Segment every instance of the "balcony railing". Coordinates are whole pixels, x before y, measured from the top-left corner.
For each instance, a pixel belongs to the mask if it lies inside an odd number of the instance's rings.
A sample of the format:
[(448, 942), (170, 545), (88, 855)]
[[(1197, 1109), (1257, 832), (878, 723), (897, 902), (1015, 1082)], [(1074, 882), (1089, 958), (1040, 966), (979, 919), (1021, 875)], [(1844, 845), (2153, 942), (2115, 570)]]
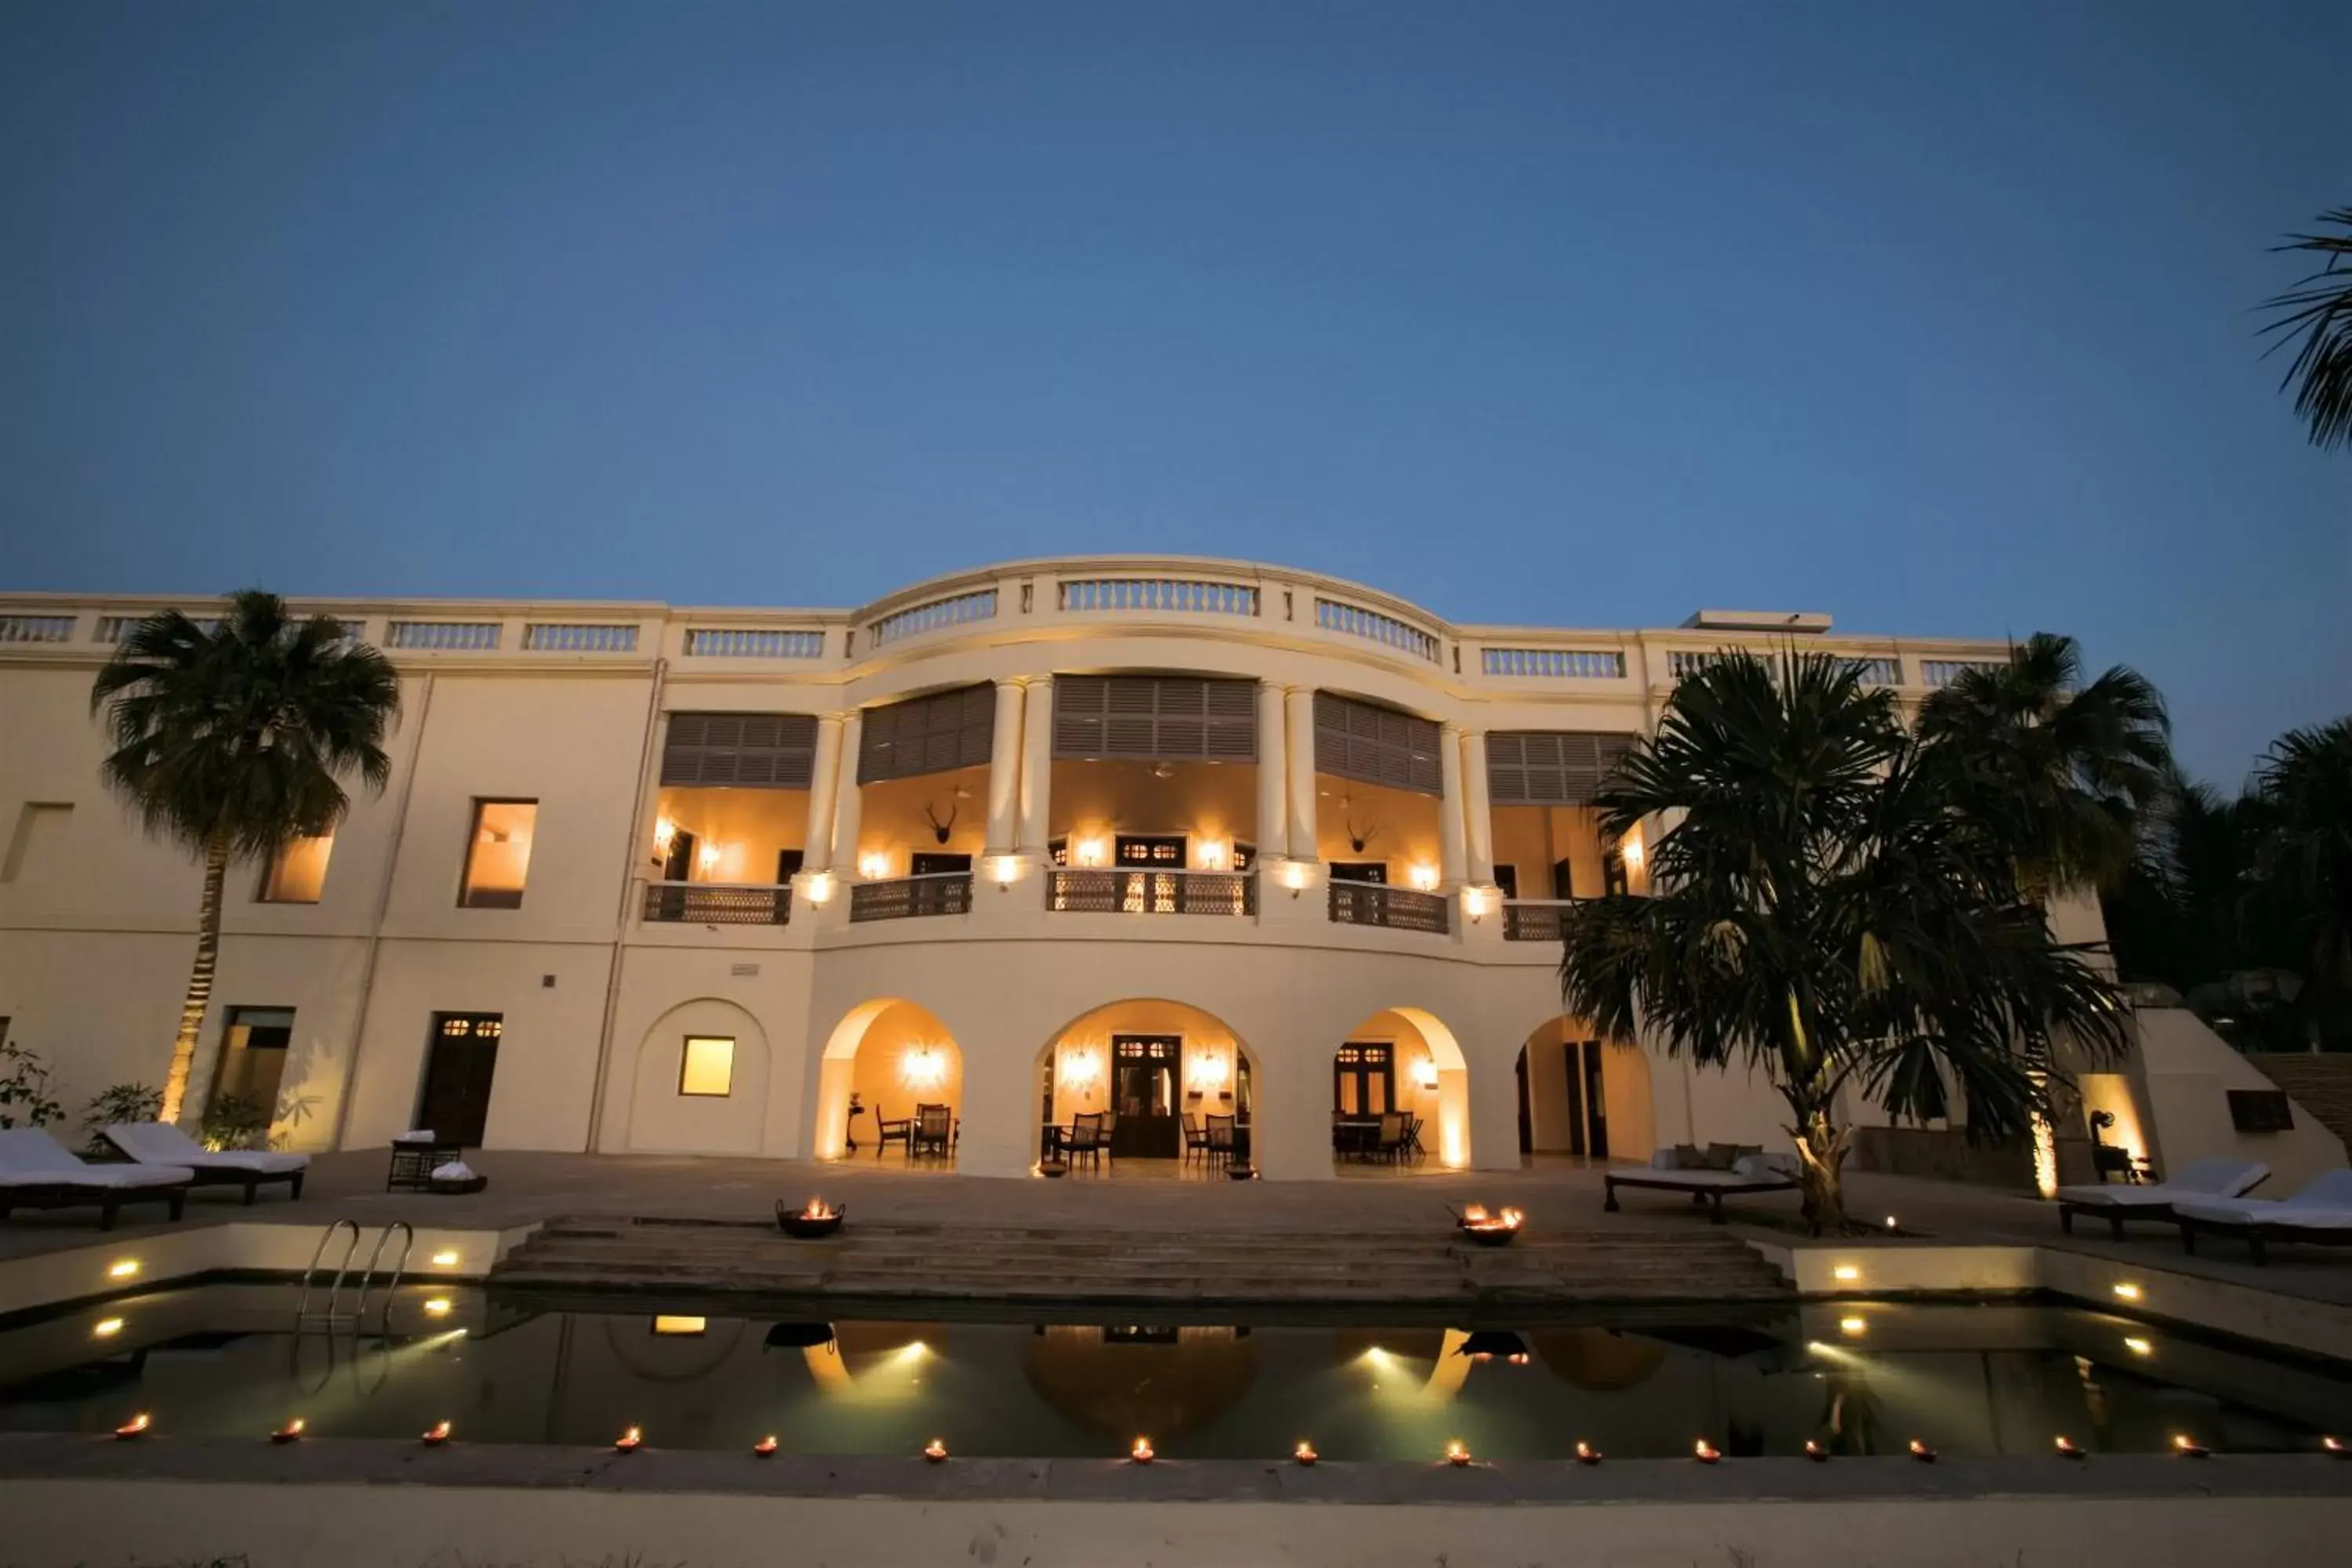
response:
[(1256, 877), (1251, 872), (1102, 868), (1052, 868), (1046, 877), (1046, 908), (1055, 911), (1229, 916), (1248, 916), (1256, 913)]
[(1574, 900), (1509, 900), (1503, 902), (1504, 935), (1507, 941), (1540, 942), (1559, 942), (1563, 938), (1562, 924), (1565, 912)]
[(970, 871), (958, 871), (852, 884), (849, 919), (855, 922), (967, 913), (971, 908), (972, 879)]
[(1328, 919), (1334, 923), (1380, 927), (1442, 934), (1450, 931), (1450, 900), (1442, 895), (1372, 883), (1334, 879), (1328, 884)]
[(643, 919), (649, 923), (691, 923), (711, 925), (783, 925), (789, 921), (793, 891), (789, 884), (725, 884), (664, 881), (648, 883)]

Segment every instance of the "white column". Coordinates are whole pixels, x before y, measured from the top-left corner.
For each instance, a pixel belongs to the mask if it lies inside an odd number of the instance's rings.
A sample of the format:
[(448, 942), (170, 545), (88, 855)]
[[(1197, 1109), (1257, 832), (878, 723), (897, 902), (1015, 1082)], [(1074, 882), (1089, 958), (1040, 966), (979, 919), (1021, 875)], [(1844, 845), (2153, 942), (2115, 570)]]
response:
[(1287, 840), (1290, 859), (1312, 862), (1318, 859), (1313, 689), (1298, 688), (1287, 691), (1288, 732), (1286, 752), (1288, 785)]
[(803, 869), (811, 872), (829, 870), (833, 864), (832, 829), (840, 768), (843, 715), (830, 714), (819, 716), (804, 835)]
[(835, 816), (832, 838), (832, 861), (841, 878), (855, 879), (858, 876), (857, 858), (862, 802), (857, 778), (863, 718), (854, 710), (845, 717), (841, 731)]
[(1464, 815), (1466, 832), (1466, 874), (1468, 881), (1482, 886), (1494, 882), (1493, 830), (1486, 737), (1485, 732), (1474, 731), (1464, 733), (1461, 746), (1464, 791)]
[(1019, 777), (1023, 738), (1023, 685), (1018, 678), (999, 678), (995, 683), (993, 726), (988, 787), (988, 808), (984, 855), (1008, 854), (1013, 847), (1018, 817)]
[(1442, 884), (1449, 889), (1459, 886), (1463, 880), (1465, 857), (1465, 802), (1463, 785), (1461, 731), (1459, 725), (1448, 721), (1440, 725), (1441, 799), (1440, 804), (1440, 869)]
[(1280, 860), (1287, 855), (1286, 765), (1285, 694), (1280, 685), (1261, 680), (1257, 691), (1257, 744), (1256, 851), (1261, 863)]
[(1019, 788), (1017, 852), (1042, 858), (1046, 855), (1050, 830), (1050, 803), (1054, 705), (1051, 675), (1029, 677), (1026, 686), (1024, 724)]

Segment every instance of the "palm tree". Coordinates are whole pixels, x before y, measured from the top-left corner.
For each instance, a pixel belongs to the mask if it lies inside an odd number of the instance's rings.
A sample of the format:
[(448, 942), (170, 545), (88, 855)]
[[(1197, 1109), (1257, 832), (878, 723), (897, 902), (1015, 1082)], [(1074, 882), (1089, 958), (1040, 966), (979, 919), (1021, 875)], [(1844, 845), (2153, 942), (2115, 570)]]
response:
[(1598, 796), (1604, 829), (1622, 837), (1645, 822), (1666, 824), (1650, 852), (1654, 892), (1580, 903), (1566, 913), (1561, 982), (1566, 1006), (1622, 1038), (1650, 1030), (1704, 1067), (1742, 1060), (1765, 1070), (1789, 1108), (1809, 1222), (1817, 1234), (1844, 1227), (1842, 1173), (1852, 1129), (1840, 1125), (1839, 1096), (1850, 1084), (1899, 1117), (1947, 1115), (1946, 1077), (1965, 1094), (1970, 1136), (2000, 1139), (2022, 1133), (2045, 1096), (2037, 1068), (2064, 1039), (2098, 1059), (2123, 1048), (2126, 1019), (2111, 985), (2077, 953), (2056, 941), (2012, 854), (1968, 816), (1948, 768), (1901, 724), (1891, 698), (1834, 657), (1790, 653), (1774, 668), (1749, 655), (1727, 658), (1679, 683), (1653, 736), (1635, 747)]
[(1918, 731), (1950, 778), (1966, 815), (2011, 848), (2026, 888), (2045, 897), (2119, 886), (2138, 855), (2141, 814), (2163, 795), (2172, 777), (2168, 720), (2161, 697), (2141, 675), (2119, 665), (2084, 685), (2079, 647), (2072, 637), (2038, 632), (2012, 649), (2006, 664), (1968, 668), (1921, 705)]
[(2352, 994), (2352, 717), (2322, 726), (2290, 731), (2274, 742), (2257, 772), (2255, 791), (2269, 811), (2269, 825), (2258, 858), (2257, 884), (2261, 896), (2280, 913), (2303, 957), (2303, 974), (2319, 1011), (2336, 1008)]
[(176, 610), (134, 623), (92, 686), (91, 709), (106, 708), (112, 749), (100, 768), (107, 784), (138, 812), (146, 832), (176, 840), (200, 858), (205, 871), (197, 946), (163, 1089), (162, 1119), (175, 1121), (181, 1112), (216, 964), (225, 875), (232, 861), (270, 857), (295, 837), (329, 833), (350, 805), (339, 777), (355, 772), (372, 793), (380, 793), (390, 769), (382, 741), (399, 707), (398, 681), (389, 662), (331, 617), (299, 618), (278, 595), (250, 589), (233, 595), (224, 617), (209, 632)]
[(2323, 449), (2352, 443), (2352, 206), (2324, 213), (2315, 221), (2345, 232), (2294, 235), (2277, 249), (2306, 252), (2326, 258), (2319, 268), (2263, 304), (2278, 315), (2261, 331), (2278, 335), (2271, 352), (2300, 339), (2300, 345), (2281, 385), (2297, 384), (2296, 411), (2307, 425), (2310, 439)]

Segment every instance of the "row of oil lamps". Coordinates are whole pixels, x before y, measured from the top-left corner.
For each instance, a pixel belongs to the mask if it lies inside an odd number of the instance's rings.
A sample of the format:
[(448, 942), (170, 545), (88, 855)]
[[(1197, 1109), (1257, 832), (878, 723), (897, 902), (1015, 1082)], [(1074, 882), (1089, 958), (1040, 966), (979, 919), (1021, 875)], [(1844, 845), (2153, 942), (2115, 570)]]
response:
[[(153, 1428), (151, 1415), (143, 1412), (115, 1429), (114, 1437), (127, 1441), (143, 1436)], [(297, 1416), (268, 1434), (268, 1441), (281, 1446), (300, 1440), (306, 1429), (305, 1420)], [(2172, 1450), (2184, 1458), (2203, 1458), (2211, 1451), (2185, 1433), (2173, 1437)], [(420, 1435), (423, 1445), (442, 1447), (453, 1439), (453, 1423), (444, 1419)], [(643, 1428), (630, 1425), (614, 1441), (614, 1451), (632, 1453), (644, 1446)], [(1138, 1436), (1128, 1453), (1130, 1461), (1139, 1465), (1153, 1463), (1158, 1455), (1148, 1436)], [(1465, 1468), (1473, 1463), (1473, 1454), (1465, 1443), (1456, 1439), (1448, 1443), (1444, 1457), (1452, 1467)], [(1694, 1443), (1693, 1458), (1707, 1466), (1720, 1463), (1725, 1455), (1703, 1436)], [(2067, 1459), (2084, 1460), (2088, 1453), (2063, 1434), (2054, 1438), (2055, 1453)], [(2352, 1458), (2352, 1445), (2331, 1435), (2321, 1438), (2322, 1450), (2339, 1459)], [(1581, 1439), (1575, 1444), (1574, 1458), (1581, 1465), (1595, 1466), (1605, 1458), (1601, 1451)], [(1295, 1462), (1303, 1467), (1318, 1464), (1320, 1456), (1310, 1442), (1301, 1440), (1292, 1452)], [(1938, 1452), (1920, 1439), (1911, 1439), (1906, 1451), (1916, 1461), (1933, 1463)], [(920, 1451), (930, 1463), (942, 1463), (950, 1456), (942, 1439), (934, 1437)], [(762, 1458), (772, 1457), (780, 1448), (777, 1436), (770, 1433), (754, 1444), (752, 1453)], [(1811, 1438), (1803, 1446), (1806, 1459), (1825, 1463), (1832, 1456), (1829, 1448)]]

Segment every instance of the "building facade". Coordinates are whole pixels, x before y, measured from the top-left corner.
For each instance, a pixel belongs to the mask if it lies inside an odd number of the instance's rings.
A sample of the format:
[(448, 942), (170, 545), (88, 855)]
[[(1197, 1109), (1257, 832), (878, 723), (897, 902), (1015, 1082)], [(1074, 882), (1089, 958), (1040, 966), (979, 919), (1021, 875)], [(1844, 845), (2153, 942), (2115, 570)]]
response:
[[(236, 1094), (265, 1105), (287, 1147), (368, 1147), (416, 1125), (486, 1148), (836, 1157), (906, 1134), (919, 1105), (949, 1107), (950, 1169), (1002, 1176), (1033, 1170), (1055, 1129), (1108, 1111), (1114, 1158), (1181, 1157), (1187, 1130), (1228, 1117), (1267, 1178), (1322, 1176), (1389, 1111), (1418, 1118), (1427, 1162), (1447, 1167), (1515, 1167), (1529, 1151), (1638, 1160), (1676, 1142), (1786, 1142), (1781, 1105), (1760, 1077), (1692, 1070), (1642, 1043), (1605, 1041), (1561, 1012), (1556, 970), (1562, 905), (1643, 880), (1643, 843), (1605, 841), (1590, 800), (1612, 759), (1652, 723), (1675, 679), (1724, 648), (1801, 646), (1846, 656), (1907, 705), (2003, 644), (1839, 635), (1823, 617), (1703, 614), (1678, 629), (1611, 632), (1455, 626), (1390, 594), (1305, 572), (1192, 558), (1093, 557), (1016, 563), (926, 582), (856, 611), (678, 609), (650, 604), (317, 601), (388, 654), (403, 678), (392, 779), (332, 835), (233, 873), (217, 984), (190, 1104)], [(110, 1083), (161, 1082), (190, 957), (199, 873), (175, 847), (146, 839), (101, 787), (89, 683), (127, 623), (174, 600), (17, 595), (0, 601), (0, 1012), (10, 1039), (46, 1057), (71, 1109)], [(2155, 1145), (2146, 1085), (2110, 1074), (2135, 1137)]]

